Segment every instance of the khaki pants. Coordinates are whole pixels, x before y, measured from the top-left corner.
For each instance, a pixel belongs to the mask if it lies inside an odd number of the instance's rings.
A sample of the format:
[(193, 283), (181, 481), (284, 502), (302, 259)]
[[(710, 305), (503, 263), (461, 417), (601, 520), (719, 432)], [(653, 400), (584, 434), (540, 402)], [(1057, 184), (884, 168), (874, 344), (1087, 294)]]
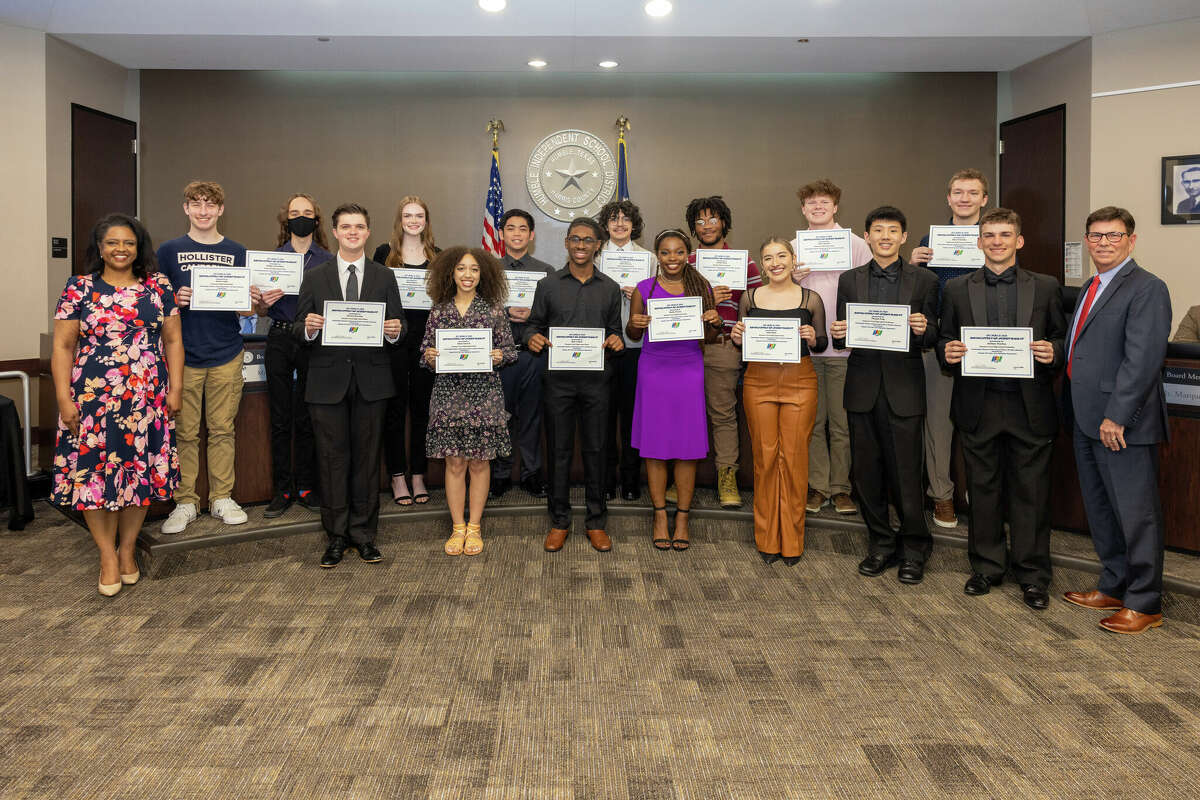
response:
[(715, 464), (718, 470), (724, 467), (737, 467), (739, 455), (739, 434), (737, 412), (737, 386), (742, 367), (741, 352), (726, 335), (716, 342), (704, 346), (704, 375), (706, 404), (712, 439)]
[(943, 374), (935, 351), (931, 349), (923, 352), (923, 357), (926, 385), (926, 412), (924, 436), (925, 465), (929, 483), (927, 495), (935, 500), (952, 500), (954, 493), (954, 487), (950, 475), (952, 453), (953, 425), (950, 418), (950, 408), (954, 381), (953, 377)]
[(242, 371), (243, 355), (240, 351), (235, 358), (226, 364), (207, 368), (184, 367), (182, 406), (175, 428), (180, 467), (180, 482), (174, 496), (176, 503), (200, 503), (195, 488), (199, 467), (199, 431), (202, 417), (208, 429), (207, 460), (210, 500), (231, 497), (235, 479), (235, 419), (239, 408), (243, 384)]
[[(818, 402), (814, 428), (809, 449), (809, 486), (827, 497), (842, 493), (849, 494), (851, 457), (848, 422), (844, 404), (844, 388), (848, 358), (814, 357), (811, 359), (818, 381)], [(826, 422), (829, 429), (826, 435)]]

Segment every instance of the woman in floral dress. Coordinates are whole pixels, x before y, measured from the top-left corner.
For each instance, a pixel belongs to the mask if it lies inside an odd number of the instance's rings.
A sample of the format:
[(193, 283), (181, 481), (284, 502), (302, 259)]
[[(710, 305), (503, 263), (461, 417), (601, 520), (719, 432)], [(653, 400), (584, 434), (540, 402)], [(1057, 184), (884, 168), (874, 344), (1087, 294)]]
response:
[[(453, 523), (452, 534), (443, 548), (448, 555), (477, 555), (483, 548), (480, 523), (490, 484), (490, 461), (498, 455), (508, 456), (511, 450), (503, 392), (497, 369), (516, 360), (517, 352), (504, 309), (508, 291), (503, 269), (497, 260), (482, 249), (461, 247), (444, 250), (432, 261), (427, 278), (427, 290), (433, 304), (421, 346), (424, 366), (436, 372), (437, 355), (436, 332), (440, 329), (492, 329), (491, 371), (486, 373), (437, 373), (432, 392), (427, 437), (427, 457), (445, 459), (446, 496)], [(470, 521), (464, 519), (468, 471), (470, 476)]]
[(86, 256), (89, 273), (70, 277), (55, 312), (51, 366), (59, 413), (58, 434), (54, 458), (52, 502), (82, 512), (100, 554), (99, 592), (110, 597), (140, 577), (135, 555), (135, 543), (151, 500), (169, 500), (178, 481), (178, 463), (171, 420), (181, 406), (183, 355), (179, 315), (170, 281), (156, 272), (154, 251), (148, 232), (136, 218), (115, 213), (100, 220), (93, 232)]

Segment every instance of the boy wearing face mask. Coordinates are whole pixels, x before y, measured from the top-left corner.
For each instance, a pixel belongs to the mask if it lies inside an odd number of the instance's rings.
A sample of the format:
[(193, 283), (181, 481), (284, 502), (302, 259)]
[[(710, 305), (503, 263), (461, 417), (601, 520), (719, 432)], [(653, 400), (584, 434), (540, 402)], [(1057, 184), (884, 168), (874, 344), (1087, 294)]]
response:
[[(273, 498), (263, 513), (265, 518), (278, 518), (296, 501), (311, 511), (320, 511), (320, 499), (316, 489), (316, 461), (313, 431), (307, 405), (303, 400), (308, 376), (308, 350), (300, 345), (291, 332), (298, 304), (298, 295), (285, 295), (277, 289), (260, 292), (258, 287), (252, 287), (252, 296), (259, 314), (269, 316), (270, 326), (264, 355), (268, 394), (272, 462)], [(305, 271), (332, 258), (323, 228), (320, 208), (310, 194), (299, 193), (291, 195), (277, 216), (280, 226), (277, 252), (303, 253)]]

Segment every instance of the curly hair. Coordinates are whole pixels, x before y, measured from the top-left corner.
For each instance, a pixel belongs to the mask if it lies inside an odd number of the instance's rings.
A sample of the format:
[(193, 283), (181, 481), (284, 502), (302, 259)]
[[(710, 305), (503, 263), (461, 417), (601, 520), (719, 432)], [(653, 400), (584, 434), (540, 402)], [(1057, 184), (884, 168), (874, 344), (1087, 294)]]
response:
[[(704, 311), (715, 307), (711, 284), (689, 261), (685, 261), (681, 275), (685, 295), (701, 297)], [(672, 237), (682, 241), (689, 255), (693, 252), (690, 241), (686, 233), (679, 229), (666, 229), (656, 234), (654, 242), (654, 252), (657, 259), (659, 248), (662, 242)], [(661, 277), (662, 273), (661, 262), (656, 269), (656, 278)]]
[(644, 229), (644, 223), (638, 207), (631, 200), (614, 200), (607, 203), (600, 209), (597, 215), (597, 220), (605, 232), (604, 237), (609, 239), (608, 228), (608, 223), (620, 213), (629, 219), (632, 225), (631, 241), (638, 239), (642, 236)]
[(184, 187), (183, 194), (185, 202), (206, 200), (219, 206), (225, 206), (225, 196), (223, 188), (220, 184), (214, 181), (200, 180), (193, 180)]
[(508, 288), (505, 272), (499, 260), (481, 248), (469, 248), (465, 246), (455, 246), (439, 252), (428, 267), (426, 289), (433, 303), (439, 304), (453, 301), (457, 293), (457, 286), (454, 280), (454, 269), (466, 255), (472, 256), (481, 269), (476, 294), (490, 306), (503, 308), (508, 298)]
[(149, 232), (137, 218), (123, 213), (114, 213), (105, 216), (98, 221), (94, 228), (87, 247), (85, 258), (85, 266), (91, 274), (98, 277), (102, 274), (105, 266), (101, 254), (101, 242), (110, 229), (116, 227), (127, 227), (134, 233), (137, 243), (137, 253), (132, 265), (132, 274), (140, 281), (144, 281), (157, 271), (156, 256)]
[(426, 223), (420, 234), (420, 239), (427, 261), (432, 261), (439, 251), (435, 245), (432, 229), (432, 221), (428, 206), (419, 196), (409, 195), (401, 198), (397, 207), (391, 236), (389, 241), (390, 251), (386, 260), (386, 267), (404, 267), (402, 248), (404, 233), (402, 221), (403, 208), (410, 204), (418, 204), (426, 214)]
[(731, 211), (720, 194), (715, 196), (695, 198), (688, 205), (685, 211), (686, 223), (691, 234), (696, 235), (695, 222), (701, 213), (707, 211), (717, 216), (722, 221), (722, 235), (727, 236), (732, 229), (732, 218)]
[(313, 239), (318, 246), (328, 251), (329, 247), (322, 224), (323, 219), (319, 205), (311, 194), (300, 192), (289, 196), (277, 214), (277, 220), (281, 226), (276, 247), (281, 247), (291, 240), (291, 234), (288, 228), (288, 212), (292, 201), (297, 198), (304, 198), (313, 206), (316, 225), (313, 235)]
[(797, 196), (802, 203), (806, 202), (809, 198), (820, 195), (827, 196), (832, 200), (835, 206), (840, 204), (842, 192), (840, 188), (830, 180), (826, 178), (822, 178), (801, 187), (797, 190)]

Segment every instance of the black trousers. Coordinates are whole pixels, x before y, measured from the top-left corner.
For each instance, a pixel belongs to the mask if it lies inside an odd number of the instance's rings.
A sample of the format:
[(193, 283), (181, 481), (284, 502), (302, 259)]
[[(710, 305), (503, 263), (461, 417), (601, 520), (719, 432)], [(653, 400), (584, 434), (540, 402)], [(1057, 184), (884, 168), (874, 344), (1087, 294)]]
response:
[(606, 436), (605, 479), (609, 486), (618, 480), (622, 486), (637, 486), (640, 481), (641, 458), (639, 453), (631, 444), (632, 427), (640, 352), (640, 348), (627, 348), (612, 357), (613, 366), (607, 431)]
[(309, 404), (319, 458), (322, 506), (321, 510), (322, 524), (330, 538), (343, 537), (356, 544), (372, 543), (377, 531), (379, 508), (379, 472), (386, 400), (369, 401), (363, 400), (352, 375), (347, 395), (337, 404)]
[[(999, 580), (1010, 568), (1017, 582), (1047, 588), (1051, 580), (1050, 543), (1050, 467), (1054, 437), (1036, 435), (1031, 431), (1021, 392), (987, 391), (984, 396), (986, 408), (975, 431), (958, 430), (964, 456), (970, 503), (968, 545), (969, 562), (973, 571)], [(1010, 527), (1007, 542), (1003, 525), (1006, 519)]]
[(514, 446), (510, 455), (497, 457), (492, 464), (492, 479), (509, 478), (512, 472), (513, 456), (519, 452), (521, 480), (537, 475), (542, 468), (541, 439), (541, 429), (543, 414), (543, 400), (542, 381), (546, 359), (521, 348), (516, 362), (501, 369), (500, 374), (506, 409), (510, 415), (509, 422), (509, 432)]
[[(424, 331), (410, 331), (400, 346), (391, 350), (392, 372), (396, 390), (395, 396), (387, 401), (385, 423), (383, 434), (385, 458), (389, 475), (399, 475), (408, 472), (422, 475), (427, 471), (426, 440), (431, 395), (435, 376), (433, 372), (421, 366), (420, 346)], [(406, 417), (408, 422), (409, 436), (405, 439)]]
[(1146, 614), (1161, 613), (1162, 577), (1164, 549), (1164, 524), (1157, 483), (1158, 469), (1158, 445), (1130, 445), (1118, 452), (1113, 452), (1083, 432), (1075, 422), (1074, 431), (1074, 448), (1083, 501), (1094, 546), (1103, 568), (1096, 588), (1105, 594), (1122, 600), (1125, 607)]
[(550, 469), (548, 507), (553, 528), (569, 528), (571, 514), (570, 491), (570, 469), (574, 450), (576, 425), (580, 430), (586, 506), (586, 530), (606, 528), (607, 508), (604, 493), (604, 438), (607, 428), (611, 366), (603, 372), (547, 373), (543, 376), (545, 413)]
[[(869, 553), (885, 556), (899, 555), (902, 559), (924, 563), (931, 552), (932, 544), (923, 506), (924, 490), (922, 481), (924, 448), (923, 433), (924, 415), (901, 417), (892, 412), (882, 390), (870, 412), (848, 412), (854, 483), (860, 502), (860, 510), (868, 529)], [(898, 535), (890, 526), (888, 512), (889, 494), (900, 518), (901, 526)]]
[(308, 350), (300, 345), (291, 332), (290, 326), (286, 328), (272, 326), (269, 330), (264, 353), (268, 394), (273, 487), (275, 492), (291, 494), (316, 487), (316, 466), (314, 436), (307, 403), (303, 399), (307, 383), (308, 367)]

